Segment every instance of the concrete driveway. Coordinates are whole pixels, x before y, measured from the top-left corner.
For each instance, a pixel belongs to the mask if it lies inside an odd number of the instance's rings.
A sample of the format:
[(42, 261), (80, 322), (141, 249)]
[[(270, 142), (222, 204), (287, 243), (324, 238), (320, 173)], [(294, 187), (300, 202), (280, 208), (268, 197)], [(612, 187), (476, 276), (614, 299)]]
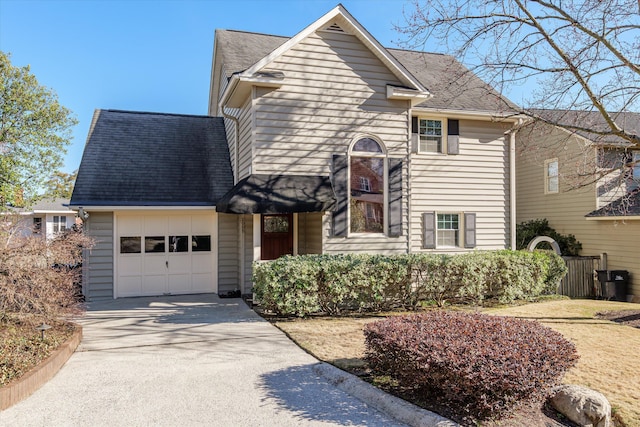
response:
[(321, 374), (335, 368), (322, 364), (296, 346), (280, 331), (258, 316), (239, 299), (220, 299), (214, 294), (150, 298), (130, 298), (91, 303), (83, 320), (84, 338), (78, 350), (54, 378), (29, 398), (0, 413), (0, 425), (23, 426), (306, 426), (395, 426), (404, 425), (343, 390), (347, 380)]

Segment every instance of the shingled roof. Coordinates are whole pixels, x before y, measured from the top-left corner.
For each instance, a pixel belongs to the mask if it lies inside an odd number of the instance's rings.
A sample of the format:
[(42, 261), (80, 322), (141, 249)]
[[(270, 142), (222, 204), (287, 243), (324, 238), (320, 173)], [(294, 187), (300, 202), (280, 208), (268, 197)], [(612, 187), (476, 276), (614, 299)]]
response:
[(636, 189), (616, 200), (599, 209), (592, 211), (584, 217), (591, 218), (614, 217), (640, 217), (640, 189)]
[(70, 205), (78, 206), (212, 206), (234, 185), (225, 131), (222, 118), (203, 116), (109, 110), (96, 110), (93, 119)]
[[(555, 124), (562, 126), (567, 126), (568, 131), (573, 127), (584, 128), (573, 131), (578, 135), (583, 137), (593, 142), (608, 145), (620, 145), (624, 146), (631, 145), (630, 142), (612, 134), (610, 128), (599, 111), (561, 110), (563, 109), (532, 109), (530, 112), (534, 115)], [(630, 134), (640, 135), (640, 113), (632, 112), (614, 112), (610, 115), (620, 127)], [(592, 132), (588, 132), (587, 129), (591, 129), (600, 132), (609, 133), (602, 135)]]
[[(517, 110), (517, 107), (480, 79), (452, 56), (443, 54), (395, 49), (386, 50), (435, 96), (417, 107), (440, 109), (500, 112)], [(277, 36), (231, 30), (216, 30), (217, 47), (221, 52), (224, 59), (224, 71), (227, 78), (235, 74), (246, 70), (286, 42), (290, 37)]]

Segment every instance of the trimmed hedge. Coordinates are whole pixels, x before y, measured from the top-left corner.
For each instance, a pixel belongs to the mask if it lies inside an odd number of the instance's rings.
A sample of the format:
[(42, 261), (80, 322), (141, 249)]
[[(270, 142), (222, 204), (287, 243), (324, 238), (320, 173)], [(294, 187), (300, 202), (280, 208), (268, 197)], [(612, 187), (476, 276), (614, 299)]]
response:
[(577, 363), (578, 356), (574, 345), (557, 332), (534, 321), (472, 313), (435, 310), (424, 314), (393, 317), (365, 325), (366, 359), (373, 373), (389, 376), (397, 380), (400, 387), (414, 390), (419, 397), (437, 400), (440, 404), (461, 409), (469, 416), (476, 418), (498, 417), (525, 403), (543, 401), (552, 387), (559, 384), (566, 371)]
[(466, 302), (481, 305), (485, 299), (494, 299), (504, 303), (554, 293), (560, 280), (566, 273), (566, 266), (561, 258), (550, 252), (502, 251), (473, 252), (457, 255), (425, 254), (393, 255), (317, 255), (287, 256), (268, 262), (255, 262), (253, 268), (254, 292), (264, 309), (279, 315), (305, 316), (314, 313), (322, 312), (333, 315), (346, 311), (382, 311), (400, 308), (409, 309), (417, 307), (424, 300), (434, 300), (440, 307), (449, 301)]

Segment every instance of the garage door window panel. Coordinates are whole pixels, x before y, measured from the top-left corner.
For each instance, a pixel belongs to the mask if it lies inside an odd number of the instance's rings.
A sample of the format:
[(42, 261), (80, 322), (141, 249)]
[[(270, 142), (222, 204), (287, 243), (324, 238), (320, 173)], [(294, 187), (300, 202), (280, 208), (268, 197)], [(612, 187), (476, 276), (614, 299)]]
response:
[(192, 236), (192, 252), (211, 252), (211, 235), (199, 235), (197, 236)]
[(141, 239), (140, 235), (135, 237), (120, 237), (120, 253), (125, 254), (137, 254), (141, 253)]
[(189, 239), (187, 235), (183, 236), (169, 236), (169, 252), (174, 253), (184, 252), (188, 252), (189, 246)]
[(145, 239), (145, 253), (165, 253), (165, 236), (146, 236)]

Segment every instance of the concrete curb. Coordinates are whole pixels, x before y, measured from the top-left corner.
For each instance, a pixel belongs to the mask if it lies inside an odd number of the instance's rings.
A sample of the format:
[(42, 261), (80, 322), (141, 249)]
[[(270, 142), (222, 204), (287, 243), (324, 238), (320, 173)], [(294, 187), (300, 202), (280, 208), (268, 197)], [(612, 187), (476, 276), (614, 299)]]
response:
[(357, 398), (368, 405), (390, 416), (399, 421), (414, 427), (453, 427), (459, 425), (448, 419), (424, 409), (418, 407), (397, 397), (388, 394), (355, 376), (339, 369), (332, 365), (322, 362), (320, 362), (311, 368), (317, 374), (339, 389)]
[(6, 409), (27, 398), (53, 377), (67, 361), (77, 348), (82, 338), (82, 326), (75, 324), (76, 328), (71, 337), (58, 347), (50, 356), (35, 367), (17, 381), (0, 388), (0, 410)]

